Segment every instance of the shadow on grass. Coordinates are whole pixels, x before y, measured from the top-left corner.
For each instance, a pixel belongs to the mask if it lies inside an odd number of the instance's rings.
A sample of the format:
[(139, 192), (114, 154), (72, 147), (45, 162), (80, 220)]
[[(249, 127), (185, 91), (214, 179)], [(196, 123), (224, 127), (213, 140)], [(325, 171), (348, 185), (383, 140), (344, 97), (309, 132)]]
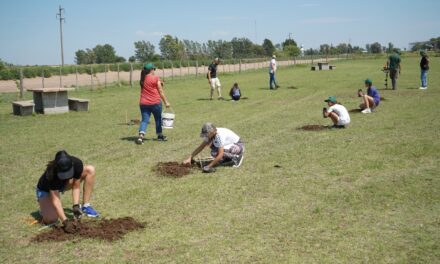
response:
[(358, 108), (353, 109), (349, 110), (349, 113), (361, 113), (362, 110)]

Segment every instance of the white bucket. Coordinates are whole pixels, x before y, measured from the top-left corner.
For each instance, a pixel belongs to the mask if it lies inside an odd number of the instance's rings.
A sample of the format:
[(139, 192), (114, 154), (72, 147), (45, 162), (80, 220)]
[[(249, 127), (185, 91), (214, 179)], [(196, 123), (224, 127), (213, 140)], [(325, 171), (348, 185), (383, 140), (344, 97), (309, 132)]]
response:
[(174, 113), (164, 113), (166, 112), (162, 113), (162, 127), (168, 129), (172, 129), (173, 127), (173, 126), (175, 115)]

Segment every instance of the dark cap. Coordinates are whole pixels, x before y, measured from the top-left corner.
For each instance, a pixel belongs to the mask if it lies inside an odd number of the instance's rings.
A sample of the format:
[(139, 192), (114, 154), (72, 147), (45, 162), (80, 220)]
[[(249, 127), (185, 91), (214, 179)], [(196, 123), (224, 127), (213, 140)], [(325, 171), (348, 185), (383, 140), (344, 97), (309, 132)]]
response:
[(74, 174), (73, 163), (72, 159), (71, 158), (67, 153), (67, 152), (63, 150), (58, 152), (57, 153), (55, 157), (55, 161), (57, 172), (57, 177), (62, 180), (66, 180), (72, 178)]

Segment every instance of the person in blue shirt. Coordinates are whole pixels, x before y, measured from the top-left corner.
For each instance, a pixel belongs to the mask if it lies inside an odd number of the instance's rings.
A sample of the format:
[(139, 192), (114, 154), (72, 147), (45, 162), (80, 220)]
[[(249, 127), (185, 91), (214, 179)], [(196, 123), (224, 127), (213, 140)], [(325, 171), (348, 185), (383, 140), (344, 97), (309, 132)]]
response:
[(238, 83), (234, 83), (233, 87), (231, 89), (229, 94), (231, 97), (233, 101), (239, 101), (241, 96), (241, 91), (238, 85)]
[(373, 109), (374, 109), (379, 105), (380, 101), (380, 95), (377, 90), (376, 87), (372, 86), (372, 80), (367, 78), (364, 82), (367, 89), (367, 94), (363, 93), (362, 89), (358, 90), (358, 96), (362, 98), (363, 101), (360, 107), (362, 111), (361, 112), (365, 114), (371, 113)]

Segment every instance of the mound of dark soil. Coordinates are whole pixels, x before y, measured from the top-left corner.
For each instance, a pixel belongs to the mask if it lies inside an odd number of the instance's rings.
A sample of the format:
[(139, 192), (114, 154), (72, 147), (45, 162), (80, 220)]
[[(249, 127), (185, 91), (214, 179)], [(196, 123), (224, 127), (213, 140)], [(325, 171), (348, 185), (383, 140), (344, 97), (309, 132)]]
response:
[(145, 224), (137, 221), (130, 217), (122, 217), (124, 218), (110, 219), (103, 219), (99, 221), (81, 222), (77, 223), (78, 229), (76, 233), (67, 233), (60, 227), (54, 227), (48, 232), (43, 232), (32, 238), (31, 242), (59, 241), (64, 241), (82, 238), (84, 239), (91, 238), (109, 241), (112, 241), (120, 239), (128, 232), (140, 229), (145, 228)]
[(176, 177), (181, 177), (187, 175), (191, 173), (193, 167), (197, 167), (198, 166), (194, 164), (192, 165), (183, 165), (182, 163), (174, 162), (158, 162), (154, 170), (161, 176)]
[(306, 125), (297, 129), (309, 131), (316, 131), (325, 130), (329, 128), (328, 126), (320, 125)]

